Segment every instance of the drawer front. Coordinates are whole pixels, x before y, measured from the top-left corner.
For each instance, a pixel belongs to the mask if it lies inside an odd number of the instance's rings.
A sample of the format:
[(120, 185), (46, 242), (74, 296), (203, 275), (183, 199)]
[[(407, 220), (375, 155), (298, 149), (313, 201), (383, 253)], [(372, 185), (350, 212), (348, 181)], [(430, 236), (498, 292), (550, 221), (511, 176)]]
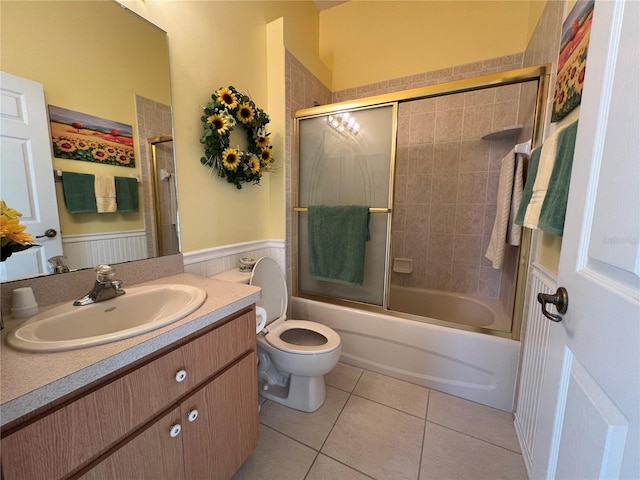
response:
[(185, 366), (182, 349), (177, 349), (89, 394), (16, 432), (2, 440), (2, 460), (4, 477), (10, 479), (61, 478), (102, 453), (135, 428), (147, 421), (177, 398), (187, 392), (186, 380), (181, 382), (175, 381), (176, 373)]
[(255, 349), (256, 340), (255, 309), (232, 320), (184, 346), (185, 362), (189, 373), (187, 380), (190, 388), (198, 384), (230, 363), (248, 350)]

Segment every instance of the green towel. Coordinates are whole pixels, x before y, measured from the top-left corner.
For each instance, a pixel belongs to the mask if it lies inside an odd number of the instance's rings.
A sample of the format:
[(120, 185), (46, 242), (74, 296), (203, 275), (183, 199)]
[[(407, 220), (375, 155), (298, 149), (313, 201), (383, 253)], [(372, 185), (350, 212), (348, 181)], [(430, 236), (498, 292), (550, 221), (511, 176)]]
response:
[(357, 286), (363, 284), (364, 277), (365, 242), (369, 239), (369, 207), (356, 205), (348, 206), (336, 206), (314, 205), (308, 207), (308, 225), (310, 273), (315, 279)]
[(66, 206), (71, 214), (98, 212), (97, 211), (95, 192), (95, 179), (94, 175), (68, 172), (62, 172), (62, 176), (63, 192)]
[(541, 151), (541, 147), (536, 147), (531, 153), (529, 161), (526, 182), (523, 190), (521, 202), (514, 222), (518, 225), (523, 225), (525, 214), (533, 193), (533, 187), (535, 183), (540, 157)]
[(540, 229), (553, 235), (559, 236), (563, 236), (564, 225), (572, 167), (573, 157), (578, 125), (577, 121), (566, 127), (559, 135), (556, 157), (544, 200), (541, 208), (539, 221), (538, 225)]
[(133, 212), (137, 212), (139, 208), (138, 182), (136, 178), (126, 177), (115, 177), (116, 202), (118, 211), (124, 213)]

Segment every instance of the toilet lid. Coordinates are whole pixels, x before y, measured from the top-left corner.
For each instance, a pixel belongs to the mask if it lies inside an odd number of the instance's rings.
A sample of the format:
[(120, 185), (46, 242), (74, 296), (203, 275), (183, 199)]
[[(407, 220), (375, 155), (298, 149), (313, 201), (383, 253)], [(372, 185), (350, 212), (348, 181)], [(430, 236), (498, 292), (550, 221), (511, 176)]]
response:
[(262, 291), (261, 299), (256, 304), (265, 309), (267, 313), (267, 317), (266, 324), (268, 325), (272, 322), (280, 318), (285, 314), (287, 305), (287, 289), (284, 276), (277, 264), (271, 257), (262, 257), (255, 263), (249, 284), (260, 287)]
[(340, 336), (332, 329), (324, 325), (315, 322), (296, 320), (289, 320), (282, 323), (272, 330), (265, 336), (265, 340), (272, 346), (282, 351), (300, 354), (317, 354), (326, 353), (334, 350), (340, 346), (341, 342)]

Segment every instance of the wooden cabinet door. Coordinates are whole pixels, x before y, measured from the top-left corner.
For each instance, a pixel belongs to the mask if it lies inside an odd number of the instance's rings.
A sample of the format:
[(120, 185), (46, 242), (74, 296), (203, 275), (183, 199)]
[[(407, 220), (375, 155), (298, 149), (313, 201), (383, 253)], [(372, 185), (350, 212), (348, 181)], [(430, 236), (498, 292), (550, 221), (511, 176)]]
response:
[[(185, 478), (192, 479), (228, 480), (257, 446), (258, 434), (258, 406), (256, 353), (252, 352), (193, 395), (182, 402), (182, 422), (184, 426), (183, 444), (185, 461)], [(196, 409), (198, 413), (194, 421), (189, 421), (188, 417)]]
[(181, 419), (181, 409), (177, 405), (176, 408), (153, 424), (80, 478), (84, 480), (95, 480), (116, 479), (157, 480), (163, 479), (172, 480), (184, 480), (184, 467), (182, 449), (182, 443), (183, 431), (172, 437), (170, 433), (172, 427), (176, 425), (185, 426)]
[(92, 461), (122, 440), (127, 435), (176, 401), (179, 396), (187, 392), (185, 382), (175, 381), (176, 372), (185, 367), (181, 349), (177, 349), (145, 365), (2, 439), (2, 466), (5, 477), (12, 480), (30, 480), (44, 478), (63, 478), (71, 472)]

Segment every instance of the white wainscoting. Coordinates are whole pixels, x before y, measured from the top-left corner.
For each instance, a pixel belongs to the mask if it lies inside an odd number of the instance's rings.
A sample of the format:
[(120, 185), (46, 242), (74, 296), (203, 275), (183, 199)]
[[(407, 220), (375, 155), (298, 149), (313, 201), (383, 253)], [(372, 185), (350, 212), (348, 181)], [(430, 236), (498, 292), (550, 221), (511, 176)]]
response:
[(239, 267), (239, 260), (243, 257), (250, 257), (256, 259), (266, 256), (272, 257), (279, 265), (283, 273), (286, 272), (285, 257), (285, 244), (284, 240), (261, 240), (257, 241), (233, 244), (191, 252), (183, 253), (184, 265), (185, 274), (186, 273), (209, 277)]
[(514, 415), (514, 423), (527, 471), (531, 473), (531, 467), (534, 454), (533, 448), (538, 417), (538, 413), (544, 370), (544, 364), (547, 348), (551, 321), (542, 315), (541, 306), (537, 299), (537, 293), (555, 293), (555, 282), (552, 274), (534, 262), (530, 275), (528, 306), (526, 314), (526, 329), (522, 343), (523, 352), (517, 405)]
[(62, 241), (63, 251), (68, 261), (69, 269), (75, 269), (93, 267), (98, 264), (103, 263), (111, 264), (148, 258), (145, 230), (132, 230), (128, 231), (75, 235), (62, 235)]

